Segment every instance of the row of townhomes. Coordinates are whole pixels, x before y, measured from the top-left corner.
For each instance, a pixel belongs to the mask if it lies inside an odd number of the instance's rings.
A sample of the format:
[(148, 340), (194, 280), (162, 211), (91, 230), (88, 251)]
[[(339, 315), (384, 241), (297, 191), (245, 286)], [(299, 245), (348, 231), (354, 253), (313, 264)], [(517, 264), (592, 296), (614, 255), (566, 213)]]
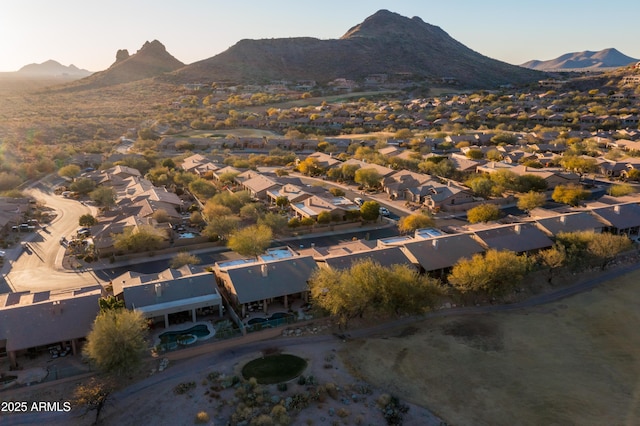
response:
[[(140, 311), (154, 324), (165, 328), (176, 322), (188, 321), (195, 322), (211, 316), (222, 317), (226, 304), (240, 320), (255, 309), (268, 314), (272, 305), (291, 313), (295, 306), (301, 316), (300, 307), (309, 302), (308, 281), (315, 268), (347, 268), (360, 259), (372, 259), (384, 266), (404, 264), (414, 267), (421, 272), (442, 278), (459, 260), (490, 249), (509, 250), (519, 253), (532, 253), (552, 246), (557, 233), (581, 231), (608, 232), (638, 236), (640, 229), (640, 206), (636, 200), (619, 204), (611, 199), (603, 199), (580, 208), (553, 210), (535, 209), (526, 221), (506, 224), (497, 223), (442, 229), (430, 228), (417, 230), (414, 234), (370, 241), (366, 240), (349, 241), (330, 247), (295, 248), (286, 246), (269, 250), (259, 257), (217, 262), (213, 267), (213, 272), (195, 272), (187, 266), (151, 274), (125, 273), (112, 281), (114, 295), (125, 302), (126, 308)], [(15, 367), (19, 355), (27, 356), (45, 348), (58, 347), (75, 354), (98, 313), (98, 299), (105, 294), (103, 287), (96, 286), (61, 292), (13, 293), (0, 295), (0, 322), (13, 325), (0, 335), (0, 351), (7, 354)]]

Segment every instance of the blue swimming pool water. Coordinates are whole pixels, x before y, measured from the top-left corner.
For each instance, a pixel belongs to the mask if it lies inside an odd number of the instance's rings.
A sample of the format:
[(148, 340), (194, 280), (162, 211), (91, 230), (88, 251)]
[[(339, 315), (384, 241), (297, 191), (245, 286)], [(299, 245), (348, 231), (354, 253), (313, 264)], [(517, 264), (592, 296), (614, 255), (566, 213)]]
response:
[(158, 336), (162, 343), (175, 343), (177, 337), (182, 335), (189, 334), (194, 335), (199, 338), (207, 337), (211, 334), (207, 325), (199, 324), (188, 329), (179, 331), (164, 332)]

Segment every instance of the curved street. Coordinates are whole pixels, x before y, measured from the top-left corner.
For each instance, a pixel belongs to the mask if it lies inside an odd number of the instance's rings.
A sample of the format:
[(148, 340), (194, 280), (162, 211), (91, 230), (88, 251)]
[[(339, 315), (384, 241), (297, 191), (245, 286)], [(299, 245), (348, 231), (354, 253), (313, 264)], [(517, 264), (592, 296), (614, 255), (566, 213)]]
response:
[(57, 215), (47, 227), (46, 231), (40, 228), (34, 232), (22, 235), (22, 244), (6, 251), (7, 257), (2, 269), (2, 275), (5, 281), (4, 285), (0, 285), (0, 292), (43, 291), (69, 289), (98, 284), (100, 281), (92, 271), (67, 271), (60, 267), (65, 248), (60, 244), (60, 237), (67, 237), (76, 231), (78, 227), (78, 219), (82, 214), (91, 213), (91, 209), (77, 201), (65, 198), (54, 194), (52, 187), (42, 181), (23, 191), (33, 197), (39, 202), (55, 210)]

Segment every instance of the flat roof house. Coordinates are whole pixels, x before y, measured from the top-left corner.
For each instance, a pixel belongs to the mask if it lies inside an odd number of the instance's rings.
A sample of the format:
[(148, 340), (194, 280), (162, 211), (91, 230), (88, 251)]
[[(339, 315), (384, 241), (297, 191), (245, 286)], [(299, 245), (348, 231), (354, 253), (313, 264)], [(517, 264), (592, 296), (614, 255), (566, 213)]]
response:
[(295, 255), (281, 256), (272, 255), (266, 259), (244, 259), (226, 262), (215, 263), (214, 270), (218, 283), (225, 293), (230, 303), (241, 307), (241, 313), (244, 318), (249, 304), (256, 303), (262, 303), (266, 314), (269, 304), (276, 299), (282, 298), (285, 309), (289, 307), (290, 297), (300, 296), (305, 302), (308, 298), (308, 282), (313, 272), (317, 267), (316, 263), (311, 256), (299, 256)]
[(99, 285), (76, 289), (60, 291), (26, 292), (0, 294), (0, 355), (8, 354), (12, 368), (17, 366), (17, 356), (23, 352), (53, 345), (65, 347), (69, 345), (74, 355), (78, 353), (78, 341), (88, 335), (95, 319), (99, 312), (99, 306), (98, 301), (102, 294), (102, 289)]
[(488, 249), (505, 250), (509, 250), (518, 253), (532, 252), (550, 247), (554, 244), (552, 240), (533, 224), (521, 223), (493, 227), (481, 230), (474, 231), (474, 238), (483, 246)]
[(458, 261), (464, 258), (470, 259), (475, 254), (486, 251), (481, 245), (468, 234), (453, 234), (451, 235), (444, 235), (429, 239), (416, 240), (409, 242), (405, 242), (401, 248), (404, 253), (411, 262), (418, 266), (422, 271), (432, 273), (442, 273), (449, 268), (453, 267)]
[(161, 272), (153, 274), (143, 274), (130, 271), (121, 275), (112, 281), (114, 295), (125, 302), (125, 306), (129, 309), (140, 311), (146, 318), (151, 319), (163, 318), (165, 327), (169, 327), (170, 321), (169, 315), (185, 312), (189, 312), (194, 323), (197, 319), (198, 309), (209, 308), (216, 308), (222, 317), (222, 299), (218, 291), (213, 274), (209, 272), (194, 273), (186, 266), (178, 269), (167, 269)]

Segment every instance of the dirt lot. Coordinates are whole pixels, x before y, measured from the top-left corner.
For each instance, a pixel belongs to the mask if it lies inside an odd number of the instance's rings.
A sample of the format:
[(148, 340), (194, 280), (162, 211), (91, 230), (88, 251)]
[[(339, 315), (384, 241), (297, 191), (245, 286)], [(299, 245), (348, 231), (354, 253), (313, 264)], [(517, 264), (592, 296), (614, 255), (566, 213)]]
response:
[(396, 393), (402, 398), (431, 409), (452, 425), (640, 425), (640, 320), (640, 271), (602, 285), (596, 289), (555, 303), (510, 313), (462, 316), (431, 319), (380, 337), (352, 342), (342, 355), (355, 374), (372, 385)]

